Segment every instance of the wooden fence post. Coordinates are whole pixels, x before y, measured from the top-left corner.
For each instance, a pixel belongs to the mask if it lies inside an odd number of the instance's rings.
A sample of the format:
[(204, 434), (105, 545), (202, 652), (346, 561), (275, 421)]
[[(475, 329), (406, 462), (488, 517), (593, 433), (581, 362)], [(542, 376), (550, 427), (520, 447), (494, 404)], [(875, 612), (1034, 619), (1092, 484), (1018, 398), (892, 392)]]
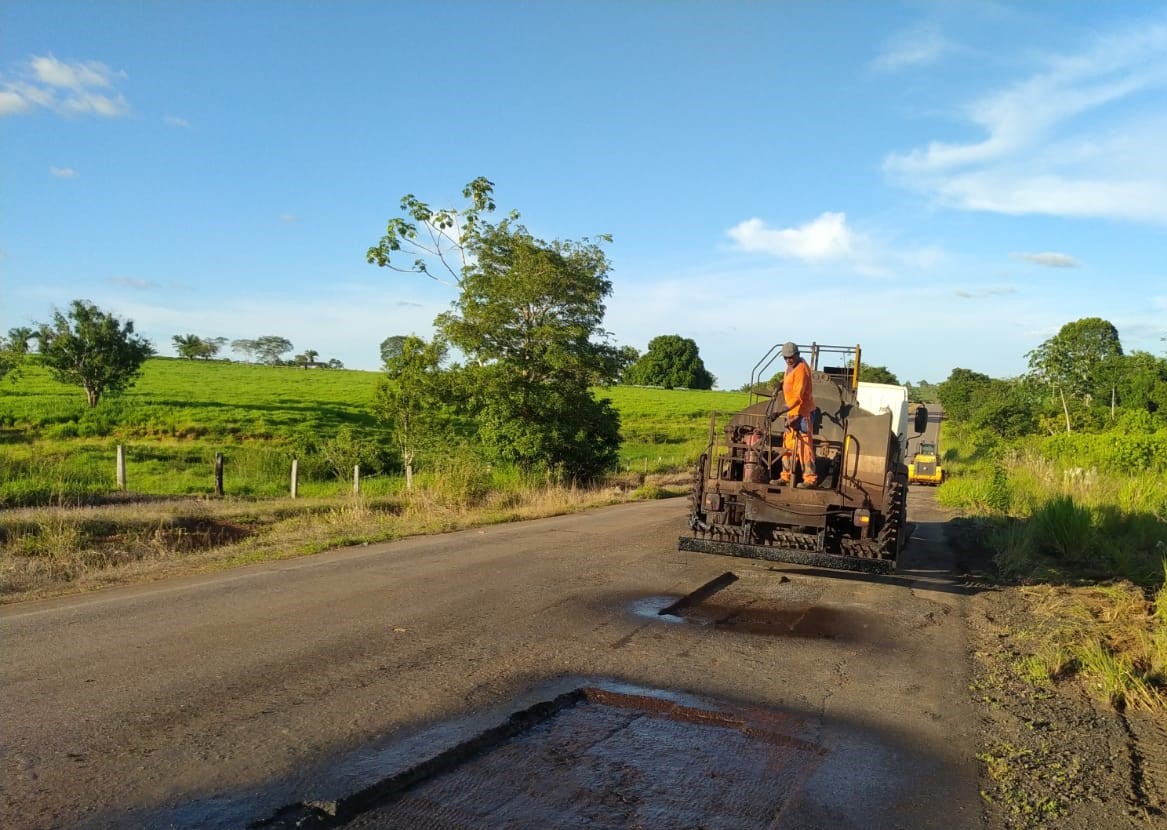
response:
[(119, 490), (126, 490), (126, 472), (124, 446), (119, 444), (116, 448), (116, 483)]
[(297, 497), (298, 481), (298, 459), (292, 458), (291, 475), (291, 498), (294, 499)]
[(354, 496), (359, 495), (360, 491), (360, 464), (354, 465), (353, 478), (353, 492)]
[(220, 497), (224, 495), (223, 478), (223, 471), (224, 461), (222, 452), (215, 453), (215, 462), (214, 466), (215, 476), (215, 495)]

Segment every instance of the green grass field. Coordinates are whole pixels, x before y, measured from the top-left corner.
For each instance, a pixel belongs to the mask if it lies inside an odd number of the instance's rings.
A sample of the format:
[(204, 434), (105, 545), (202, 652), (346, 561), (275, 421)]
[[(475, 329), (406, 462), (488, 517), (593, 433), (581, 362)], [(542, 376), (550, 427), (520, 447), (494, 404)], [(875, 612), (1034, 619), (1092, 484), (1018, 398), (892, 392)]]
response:
[[(124, 446), (128, 491), (152, 495), (208, 494), (214, 491), (214, 455), (225, 455), (224, 481), (227, 494), (251, 497), (277, 497), (289, 492), (291, 458), (303, 455), (304, 436), (331, 437), (342, 427), (386, 445), (389, 437), (371, 410), (379, 373), (353, 370), (305, 370), (301, 368), (157, 358), (148, 361), (137, 383), (126, 392), (88, 409), (82, 389), (55, 382), (44, 369), (33, 363), (0, 384), (0, 506), (75, 503), (115, 490), (116, 446)], [(711, 411), (739, 410), (747, 401), (746, 393), (614, 387), (596, 390), (597, 396), (610, 398), (622, 418), (621, 471), (665, 472), (689, 467), (706, 445)], [(351, 480), (301, 462), (300, 494), (326, 496), (351, 489)], [(391, 491), (401, 484), (391, 475), (363, 479), (362, 489), (373, 494)]]

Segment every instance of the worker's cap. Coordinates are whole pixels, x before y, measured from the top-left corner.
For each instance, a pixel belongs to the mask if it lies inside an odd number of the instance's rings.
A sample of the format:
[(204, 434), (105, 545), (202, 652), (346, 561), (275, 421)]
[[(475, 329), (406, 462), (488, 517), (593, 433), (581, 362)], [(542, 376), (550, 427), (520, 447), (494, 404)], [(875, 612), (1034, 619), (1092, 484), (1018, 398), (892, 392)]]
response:
[(797, 345), (790, 341), (788, 341), (782, 345), (782, 356), (785, 358), (795, 357), (799, 356), (799, 351)]

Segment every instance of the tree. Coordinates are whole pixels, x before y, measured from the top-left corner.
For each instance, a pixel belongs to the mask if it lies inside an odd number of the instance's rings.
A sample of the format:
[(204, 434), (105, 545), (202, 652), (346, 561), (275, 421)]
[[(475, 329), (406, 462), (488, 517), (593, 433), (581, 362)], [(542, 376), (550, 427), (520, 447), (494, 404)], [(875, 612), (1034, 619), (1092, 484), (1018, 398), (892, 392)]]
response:
[(1145, 351), (1135, 351), (1122, 358), (1122, 368), (1119, 376), (1118, 397), (1123, 409), (1142, 410), (1154, 416), (1167, 416), (1167, 358), (1161, 358)]
[(1100, 318), (1085, 318), (1062, 326), (1058, 333), (1027, 354), (1030, 376), (1056, 390), (1061, 403), (1067, 433), (1072, 431), (1072, 425), (1069, 400), (1088, 406), (1099, 391), (1110, 394), (1112, 416), (1114, 411), (1118, 377), (1117, 373), (1122, 355), (1122, 349), (1117, 330), (1111, 323)]
[(315, 350), (309, 349), (297, 355), (293, 358), (293, 363), (306, 369), (317, 364), (316, 359), (320, 353)]
[(101, 311), (89, 301), (74, 300), (67, 314), (56, 311), (51, 322), (40, 324), (37, 333), (42, 361), (58, 381), (84, 387), (90, 407), (95, 407), (104, 395), (117, 393), (132, 385), (145, 361), (155, 353), (151, 342), (135, 335), (132, 321), (122, 322), (114, 315)]
[(619, 348), (617, 356), (617, 378), (619, 382), (626, 382), (625, 376), (629, 369), (639, 361), (641, 357), (640, 353), (636, 348), (626, 345)]
[(11, 337), (0, 337), (0, 379), (17, 369), (23, 359), (24, 355), (15, 344)]
[(280, 365), (282, 361), (281, 356), (294, 348), (288, 339), (278, 336), (261, 336), (254, 341), (254, 350), (259, 362), (271, 365)]
[(0, 379), (10, 374), (16, 377), (20, 366), (30, 350), (29, 341), (37, 336), (34, 329), (26, 327), (15, 327), (9, 330), (7, 337), (0, 336)]
[(219, 337), (215, 338), (202, 338), (192, 334), (174, 335), (171, 340), (179, 357), (193, 360), (197, 358), (209, 360), (216, 356), (226, 342), (226, 338)]
[(608, 260), (599, 245), (588, 241), (543, 241), (532, 236), (525, 228), (505, 220), (496, 225), (478, 224), (473, 263), (464, 269), (460, 296), (453, 311), (440, 315), (435, 322), (440, 333), (469, 358), (480, 435), (500, 460), (514, 462), (522, 469), (542, 468), (569, 480), (590, 481), (612, 467), (619, 447), (619, 418), (608, 401), (594, 399), (589, 387), (615, 382), (619, 355), (601, 328), (605, 299), (611, 292)]
[(257, 341), (250, 339), (238, 339), (230, 341), (230, 346), (232, 350), (244, 356), (245, 363), (253, 360), (258, 347)]
[(873, 366), (861, 363), (859, 375), (859, 380), (865, 382), (896, 385), (901, 385), (896, 375), (883, 366)]
[[(483, 214), (494, 212), (493, 183), (484, 177), (478, 177), (464, 187), (462, 196), (470, 201), (469, 206), (460, 210), (450, 208), (434, 209), (411, 194), (404, 196), (400, 203), (401, 216), (389, 219), (385, 233), (377, 245), (367, 249), (367, 262), (402, 272), (418, 273), (440, 282), (446, 281), (430, 272), (430, 261), (434, 262), (460, 286), (480, 237), (479, 231)], [(416, 257), (410, 266), (401, 266), (395, 255), (403, 251)], [(518, 212), (510, 212), (508, 220), (518, 220)]]
[(1037, 421), (1031, 397), (1024, 382), (992, 379), (977, 387), (969, 420), (972, 426), (988, 430), (1010, 439), (1019, 438), (1036, 432)]
[(380, 343), (380, 352), (382, 363), (387, 365), (391, 359), (401, 355), (406, 337), (401, 335), (397, 335), (388, 337)]
[(926, 403), (938, 401), (938, 390), (937, 385), (925, 380), (921, 380), (914, 384), (908, 382), (909, 396), (910, 400), (921, 403)]
[(949, 378), (937, 386), (937, 397), (945, 412), (945, 417), (961, 422), (969, 422), (976, 407), (976, 401), (980, 393), (991, 383), (991, 379), (986, 375), (962, 368), (954, 368), (950, 374)]
[(664, 335), (653, 338), (649, 343), (647, 352), (624, 374), (628, 383), (656, 386), (667, 388), (711, 389), (716, 378), (706, 370), (694, 340), (676, 335)]
[[(494, 209), (493, 184), (482, 176), (467, 185), (462, 194), (471, 202), (464, 210), (434, 210), (410, 194), (401, 200), (402, 217), (391, 219), (379, 244), (367, 251), (368, 262), (437, 279), (430, 267), (443, 268), (460, 291), (453, 309), (435, 320), (440, 336), (468, 356), (466, 411), (475, 418), (484, 445), (494, 456), (528, 470), (538, 467), (574, 481), (594, 478), (613, 465), (619, 445), (618, 416), (608, 401), (597, 401), (589, 387), (614, 381), (619, 355), (600, 326), (611, 287), (608, 260), (597, 243), (538, 239), (519, 223), (516, 211), (494, 225), (482, 217)], [(402, 250), (420, 256), (405, 268), (395, 262)]]
[(442, 442), (447, 434), (448, 414), (445, 404), (449, 380), (441, 369), (447, 352), (446, 345), (439, 339), (429, 343), (417, 337), (402, 337), (400, 352), (386, 360), (386, 376), (379, 382), (375, 395), (374, 412), (383, 421), (390, 425), (401, 456), (406, 478), (406, 489), (412, 491), (414, 464), (418, 452), (429, 449)]

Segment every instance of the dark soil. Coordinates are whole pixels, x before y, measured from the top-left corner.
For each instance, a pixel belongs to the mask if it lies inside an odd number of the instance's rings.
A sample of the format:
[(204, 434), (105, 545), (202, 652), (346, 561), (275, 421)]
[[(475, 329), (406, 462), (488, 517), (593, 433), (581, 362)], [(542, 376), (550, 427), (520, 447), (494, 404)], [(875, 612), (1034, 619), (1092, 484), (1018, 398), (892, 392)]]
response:
[(989, 828), (1068, 828), (1078, 830), (1137, 828), (1167, 828), (1167, 712), (1121, 712), (1092, 698), (1078, 679), (1071, 677), (1043, 688), (1022, 677), (1014, 667), (1025, 654), (1018, 646), (1015, 633), (1034, 629), (1036, 620), (1020, 587), (1000, 582), (993, 573), (991, 558), (980, 545), (976, 521), (958, 518), (950, 523), (949, 539), (968, 578), (982, 589), (971, 598), (969, 610), (970, 647), (974, 650), (972, 692), (982, 711), (981, 786)]

